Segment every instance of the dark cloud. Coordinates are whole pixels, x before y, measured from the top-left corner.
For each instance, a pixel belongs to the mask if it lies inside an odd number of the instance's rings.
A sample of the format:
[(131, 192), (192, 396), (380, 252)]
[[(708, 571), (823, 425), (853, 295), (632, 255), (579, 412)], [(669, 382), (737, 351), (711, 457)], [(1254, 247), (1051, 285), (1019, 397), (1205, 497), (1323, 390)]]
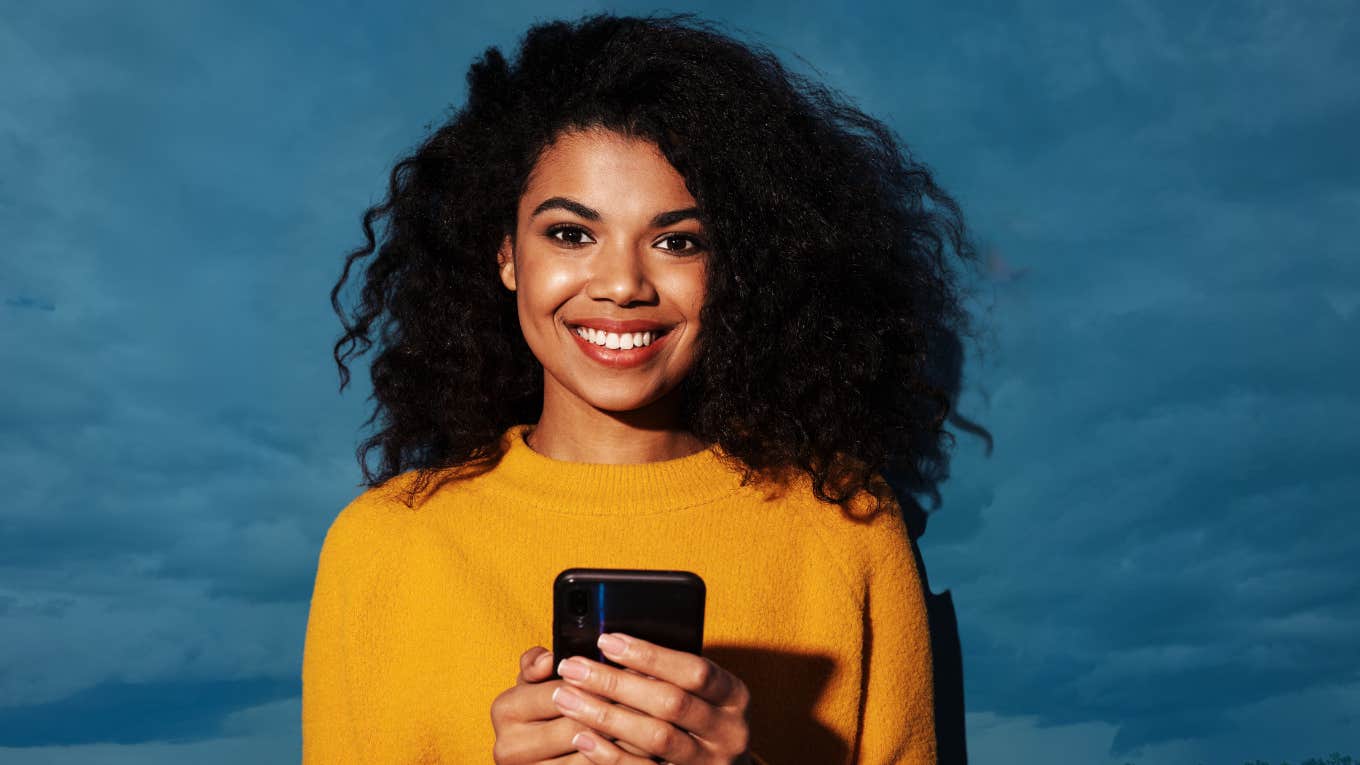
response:
[(20, 748), (101, 743), (130, 744), (159, 741), (185, 742), (220, 736), (222, 720), (232, 712), (300, 694), (300, 680), (291, 677), (201, 681), (173, 681), (133, 684), (107, 680), (58, 701), (15, 708), (0, 708), (0, 746)]
[(24, 295), (15, 297), (5, 298), (4, 305), (11, 308), (20, 309), (27, 309), (45, 311), (55, 311), (55, 305), (51, 302), (47, 300)]

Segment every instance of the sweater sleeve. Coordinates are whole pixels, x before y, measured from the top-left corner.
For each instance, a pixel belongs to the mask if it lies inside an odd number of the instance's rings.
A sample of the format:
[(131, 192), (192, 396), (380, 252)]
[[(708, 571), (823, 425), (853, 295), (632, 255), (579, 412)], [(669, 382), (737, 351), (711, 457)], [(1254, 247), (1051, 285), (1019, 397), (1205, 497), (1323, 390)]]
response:
[(356, 733), (358, 729), (352, 711), (352, 694), (347, 669), (346, 625), (354, 619), (353, 605), (356, 601), (353, 578), (356, 574), (353, 551), (355, 545), (352, 510), (346, 507), (328, 530), (320, 552), (305, 637), (302, 674), (302, 765), (345, 764), (364, 762)]
[(866, 528), (867, 573), (866, 634), (863, 661), (866, 687), (857, 763), (863, 765), (933, 765), (937, 762), (931, 646), (924, 588), (900, 508), (894, 503), (890, 512), (881, 512)]

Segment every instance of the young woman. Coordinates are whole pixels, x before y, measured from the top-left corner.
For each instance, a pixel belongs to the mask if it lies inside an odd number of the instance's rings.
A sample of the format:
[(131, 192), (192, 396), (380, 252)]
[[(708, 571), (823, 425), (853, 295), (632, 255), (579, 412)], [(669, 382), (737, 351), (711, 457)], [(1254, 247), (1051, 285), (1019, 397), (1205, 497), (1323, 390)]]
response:
[[(367, 244), (350, 255), (331, 299), (347, 330), (334, 349), (344, 389), (348, 356), (379, 345), (371, 370), (379, 431), (358, 449), (367, 489), (338, 514), (322, 545), (306, 638), (303, 672), (304, 763), (831, 763), (924, 763), (936, 761), (930, 644), (923, 589), (898, 501), (881, 474), (934, 475), (940, 466), (949, 395), (930, 381), (931, 338), (957, 335), (967, 324), (949, 255), (972, 262), (958, 208), (885, 127), (824, 88), (786, 71), (769, 51), (736, 41), (688, 14), (626, 19), (606, 14), (531, 27), (512, 66), (492, 47), (470, 68), (467, 103), (392, 171), (388, 198), (363, 216)], [(703, 657), (672, 651), (628, 635), (605, 635), (600, 647), (624, 668), (550, 656), (552, 580), (570, 567), (680, 569), (698, 573), (708, 586)], [(348, 316), (337, 298), (356, 260), (370, 256), (358, 307)], [(371, 473), (365, 456), (380, 448), (381, 468)]]

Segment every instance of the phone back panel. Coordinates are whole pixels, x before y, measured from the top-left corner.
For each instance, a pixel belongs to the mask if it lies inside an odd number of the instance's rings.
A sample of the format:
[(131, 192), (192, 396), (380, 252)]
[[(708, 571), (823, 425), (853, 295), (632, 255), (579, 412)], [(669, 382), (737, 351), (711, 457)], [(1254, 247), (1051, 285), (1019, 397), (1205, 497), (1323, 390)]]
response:
[(706, 589), (703, 580), (691, 571), (574, 568), (563, 571), (554, 583), (553, 650), (556, 662), (571, 656), (581, 656), (614, 666), (620, 666), (602, 655), (595, 643), (599, 635), (606, 632), (620, 632), (673, 649), (701, 655)]

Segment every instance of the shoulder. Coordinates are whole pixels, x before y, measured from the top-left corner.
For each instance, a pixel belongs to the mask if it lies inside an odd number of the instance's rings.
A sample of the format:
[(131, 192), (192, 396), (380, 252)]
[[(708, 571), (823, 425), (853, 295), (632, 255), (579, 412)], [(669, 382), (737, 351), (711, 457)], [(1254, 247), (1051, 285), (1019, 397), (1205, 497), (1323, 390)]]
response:
[(887, 562), (897, 565), (913, 556), (913, 546), (900, 504), (881, 475), (874, 475), (875, 488), (865, 488), (843, 506), (822, 501), (815, 496), (809, 475), (803, 474), (791, 480), (787, 487), (787, 505), (799, 522), (813, 529), (841, 564), (852, 585), (859, 587)]
[(908, 539), (902, 508), (891, 487), (880, 474), (875, 474), (871, 482), (872, 486), (864, 488), (842, 505), (822, 501), (814, 493), (810, 476), (799, 474), (788, 481), (786, 490), (788, 504), (807, 521), (833, 535), (860, 543), (871, 539), (881, 542), (898, 538)]
[(412, 516), (419, 511), (419, 505), (406, 505), (406, 493), (414, 477), (414, 472), (400, 474), (380, 485), (368, 488), (348, 502), (337, 514), (327, 529), (320, 553), (322, 563), (351, 568), (370, 562), (382, 551), (398, 543), (408, 533)]
[(441, 509), (463, 502), (479, 492), (477, 478), (461, 478), (440, 472), (422, 478), (415, 469), (392, 477), (382, 484), (367, 488), (347, 503), (333, 519), (325, 535), (321, 551), (322, 561), (338, 561), (340, 565), (360, 567), (381, 565), (379, 558), (401, 558), (409, 565), (414, 554), (430, 547), (429, 531)]

